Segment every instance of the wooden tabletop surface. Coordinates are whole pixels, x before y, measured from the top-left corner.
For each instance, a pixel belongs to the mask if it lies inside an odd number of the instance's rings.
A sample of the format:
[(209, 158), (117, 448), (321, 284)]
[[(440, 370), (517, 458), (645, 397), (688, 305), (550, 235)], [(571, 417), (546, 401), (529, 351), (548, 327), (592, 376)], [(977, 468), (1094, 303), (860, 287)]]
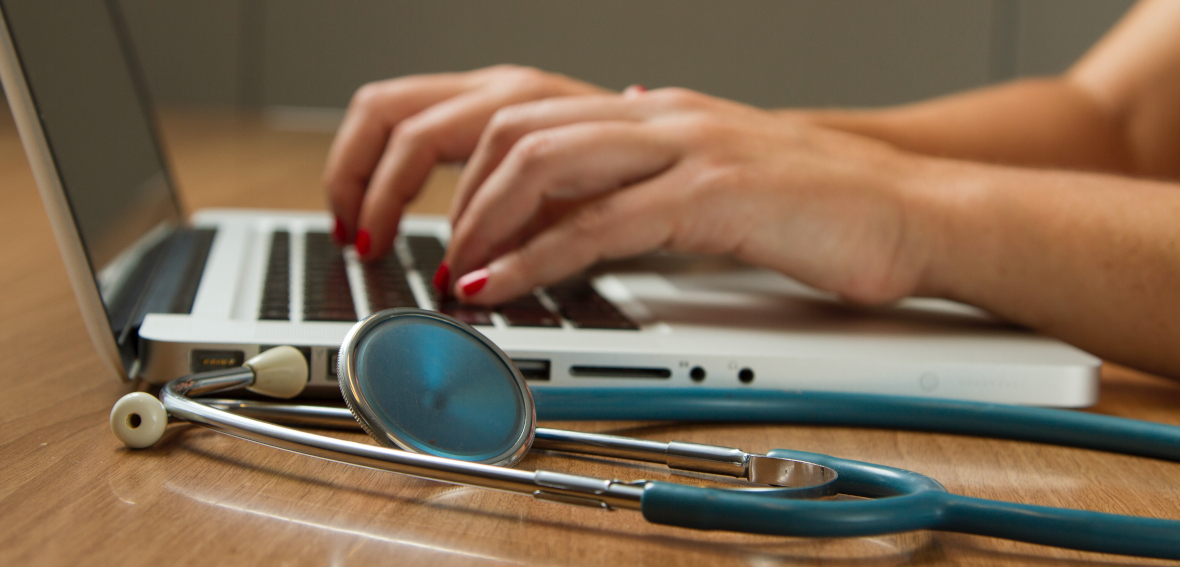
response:
[[(107, 420), (113, 402), (134, 388), (106, 373), (85, 331), (18, 137), (9, 122), (0, 125), (0, 508), (0, 565), (293, 565), (402, 564), (463, 565), (475, 563), (654, 565), (888, 564), (1037, 564), (1064, 562), (1145, 563), (1124, 557), (1077, 552), (934, 531), (855, 539), (801, 539), (696, 531), (648, 524), (633, 511), (604, 512), (403, 477), (290, 454), (187, 425), (174, 425), (155, 449), (125, 450), (109, 431)], [(978, 497), (1180, 519), (1180, 464), (1066, 448), (947, 435), (834, 427), (581, 422), (548, 426), (741, 447), (751, 452), (788, 447), (905, 468), (933, 476), (954, 492)], [(161, 125), (188, 210), (217, 206), (320, 209), (325, 205), (318, 179), (331, 134), (271, 130), (260, 116), (208, 111), (165, 112)], [(1100, 404), (1091, 411), (1180, 425), (1180, 383), (1109, 366), (1104, 371)], [(519, 466), (623, 478), (668, 478), (659, 469), (532, 454)], [(443, 171), (413, 210), (445, 213), (453, 173)], [(359, 441), (361, 434), (335, 433)]]

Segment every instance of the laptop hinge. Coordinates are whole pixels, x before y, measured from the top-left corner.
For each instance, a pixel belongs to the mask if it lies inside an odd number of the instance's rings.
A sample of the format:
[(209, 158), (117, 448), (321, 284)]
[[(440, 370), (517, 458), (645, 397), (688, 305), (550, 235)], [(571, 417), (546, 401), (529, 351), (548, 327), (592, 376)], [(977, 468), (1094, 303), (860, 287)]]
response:
[(142, 294), (118, 335), (117, 342), (130, 378), (134, 378), (140, 365), (138, 358), (138, 330), (148, 313), (169, 313), (186, 314), (191, 312), (200, 280), (203, 274), (215, 234), (215, 229), (189, 229), (183, 228), (175, 231), (160, 247), (159, 255), (155, 255), (155, 263)]

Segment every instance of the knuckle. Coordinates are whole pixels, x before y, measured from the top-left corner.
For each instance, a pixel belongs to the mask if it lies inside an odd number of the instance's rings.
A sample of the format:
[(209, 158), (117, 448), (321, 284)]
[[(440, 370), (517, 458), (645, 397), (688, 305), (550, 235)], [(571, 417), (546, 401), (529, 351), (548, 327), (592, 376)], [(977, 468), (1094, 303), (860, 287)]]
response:
[(709, 194), (720, 192), (725, 193), (736, 187), (741, 187), (751, 183), (749, 169), (732, 164), (726, 164), (718, 163), (706, 168), (701, 172), (698, 184), (701, 190)]
[(677, 87), (662, 88), (652, 94), (656, 95), (661, 102), (671, 107), (680, 108), (692, 108), (700, 106), (704, 97), (699, 93), (688, 89)]
[(514, 162), (522, 174), (534, 170), (550, 159), (556, 145), (553, 136), (547, 133), (539, 132), (534, 132), (523, 136), (513, 147), (512, 152)]
[(530, 244), (526, 244), (515, 251), (514, 255), (517, 266), (522, 273), (535, 274), (548, 263), (538, 246)]
[(508, 63), (499, 63), (501, 64), (496, 64), (480, 69), (482, 71), (493, 74), (509, 74), (524, 68), (520, 65)]
[(487, 127), (487, 134), (488, 143), (494, 148), (502, 148), (511, 144), (518, 136), (521, 124), (524, 120), (524, 110), (519, 104), (498, 109), (493, 115)]
[(345, 183), (341, 182), (339, 174), (335, 172), (325, 172), (322, 178), (322, 184), (326, 187), (330, 202), (333, 204), (342, 204), (351, 195)]
[(715, 139), (723, 125), (713, 116), (692, 114), (679, 118), (674, 125), (675, 134), (682, 139), (693, 145), (699, 145)]
[(551, 79), (550, 75), (536, 68), (530, 67), (517, 67), (506, 73), (507, 77), (506, 81), (510, 89), (523, 93), (530, 94), (539, 94), (545, 91)]
[(588, 203), (573, 217), (571, 229), (579, 239), (587, 239), (592, 238), (599, 234), (614, 221), (617, 212), (609, 199)]
[(363, 112), (369, 112), (378, 106), (386, 89), (387, 82), (371, 82), (361, 86), (355, 92), (350, 102), (350, 107), (357, 109)]
[(415, 117), (411, 117), (402, 121), (395, 126), (391, 134), (391, 141), (393, 146), (400, 146), (406, 148), (412, 152), (422, 148), (428, 144), (431, 132), (431, 127), (424, 121)]

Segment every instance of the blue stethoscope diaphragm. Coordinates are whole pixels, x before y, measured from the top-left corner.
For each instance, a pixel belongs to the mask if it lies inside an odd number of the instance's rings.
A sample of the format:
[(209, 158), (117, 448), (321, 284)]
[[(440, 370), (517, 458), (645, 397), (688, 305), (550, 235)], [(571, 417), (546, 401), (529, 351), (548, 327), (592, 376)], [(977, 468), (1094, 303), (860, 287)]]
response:
[(533, 400), (523, 377), (509, 358), (488, 339), (464, 323), (432, 312), (409, 307), (375, 313), (353, 327), (339, 350), (337, 374), (343, 397), (364, 429), (380, 444), (414, 452), (466, 461), (509, 466), (517, 462), (531, 447), (536, 423)]

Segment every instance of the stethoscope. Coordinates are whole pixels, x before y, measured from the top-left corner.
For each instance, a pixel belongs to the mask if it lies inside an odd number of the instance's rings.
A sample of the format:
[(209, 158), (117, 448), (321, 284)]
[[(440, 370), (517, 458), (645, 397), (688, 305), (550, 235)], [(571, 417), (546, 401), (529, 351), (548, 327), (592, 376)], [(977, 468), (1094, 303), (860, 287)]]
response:
[[(778, 449), (761, 456), (733, 448), (537, 428), (535, 400), (519, 371), (499, 348), (472, 327), (437, 312), (396, 308), (374, 314), (353, 326), (340, 347), (338, 377), (348, 409), (254, 401), (199, 398), (243, 388), (268, 396), (290, 399), (301, 392), (308, 379), (307, 361), (291, 346), (269, 349), (238, 368), (180, 377), (163, 386), (159, 399), (141, 392), (122, 397), (111, 412), (111, 429), (130, 448), (149, 447), (163, 436), (169, 415), (265, 445), (326, 459), (433, 480), (528, 495), (542, 500), (600, 508), (639, 510), (649, 522), (692, 528), (805, 537), (857, 537), (927, 529), (982, 535), (1073, 549), (1180, 560), (1180, 521), (991, 501), (952, 494), (933, 478), (911, 471), (806, 452)], [(887, 396), (795, 392), (662, 390), (637, 394), (634, 390), (545, 392), (543, 418), (642, 418), (823, 423), (933, 430), (1065, 444), (1180, 461), (1180, 427), (1059, 410)], [(541, 470), (532, 472), (510, 468), (532, 448), (662, 463), (671, 469), (736, 477), (749, 483), (746, 487), (714, 488), (655, 481), (618, 481)], [(303, 432), (277, 423), (318, 427), (362, 427), (379, 447)], [(823, 499), (836, 493), (864, 499)]]

